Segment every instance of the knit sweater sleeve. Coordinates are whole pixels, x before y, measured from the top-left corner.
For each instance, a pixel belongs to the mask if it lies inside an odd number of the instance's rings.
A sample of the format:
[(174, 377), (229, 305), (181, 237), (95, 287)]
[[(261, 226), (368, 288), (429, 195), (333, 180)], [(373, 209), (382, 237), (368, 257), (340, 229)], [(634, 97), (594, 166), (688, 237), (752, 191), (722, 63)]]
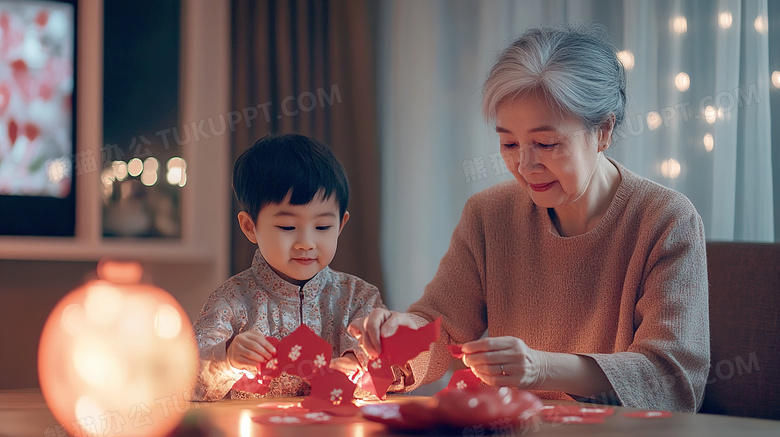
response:
[(447, 344), (458, 344), (478, 339), (486, 331), (485, 276), (485, 253), (484, 232), (477, 199), (472, 197), (467, 203), (452, 236), (449, 248), (443, 258), (433, 279), (426, 287), (423, 295), (420, 300), (410, 306), (408, 312), (417, 325), (421, 326), (441, 316), (441, 336), (431, 349), (409, 362), (414, 383), (404, 388), (410, 391), (418, 386), (435, 381), (442, 377), (448, 368), (451, 358), (446, 348)]
[(610, 354), (581, 354), (593, 358), (605, 373), (622, 405), (632, 407), (694, 412), (701, 406), (710, 361), (709, 348), (708, 289), (704, 229), (701, 219), (690, 204), (686, 202), (684, 212), (669, 222), (650, 251), (643, 277), (643, 283), (634, 311), (634, 339), (627, 351)]

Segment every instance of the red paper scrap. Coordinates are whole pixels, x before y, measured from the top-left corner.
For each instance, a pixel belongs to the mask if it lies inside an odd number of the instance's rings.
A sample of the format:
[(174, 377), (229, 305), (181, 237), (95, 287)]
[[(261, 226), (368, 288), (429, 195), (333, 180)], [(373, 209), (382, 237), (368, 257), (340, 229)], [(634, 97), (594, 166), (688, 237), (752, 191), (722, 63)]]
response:
[(460, 359), (462, 358), (464, 354), (462, 350), (462, 345), (455, 344), (451, 344), (446, 346), (451, 355), (455, 358)]
[(308, 409), (313, 412), (326, 412), (333, 415), (348, 416), (357, 414), (358, 409), (352, 402), (356, 385), (345, 374), (335, 371), (315, 378), (311, 382), (312, 385), (311, 394), (301, 402), (301, 406)]

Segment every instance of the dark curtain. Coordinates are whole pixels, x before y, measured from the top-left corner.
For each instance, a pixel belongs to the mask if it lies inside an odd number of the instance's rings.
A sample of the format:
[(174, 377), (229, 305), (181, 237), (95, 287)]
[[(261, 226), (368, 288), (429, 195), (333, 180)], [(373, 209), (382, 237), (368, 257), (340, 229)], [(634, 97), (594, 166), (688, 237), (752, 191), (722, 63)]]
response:
[[(232, 103), (234, 111), (228, 118), (235, 126), (232, 144), (233, 161), (259, 138), (268, 134), (298, 133), (311, 136), (329, 145), (346, 168), (351, 190), (348, 210), (352, 216), (340, 237), (338, 250), (331, 268), (358, 276), (382, 289), (381, 271), (379, 259), (379, 161), (374, 53), (373, 15), (369, 0), (233, 0), (232, 5), (232, 80)], [(232, 272), (236, 273), (249, 267), (255, 247), (244, 237), (234, 218), (232, 232)], [(240, 212), (233, 198), (233, 218)]]

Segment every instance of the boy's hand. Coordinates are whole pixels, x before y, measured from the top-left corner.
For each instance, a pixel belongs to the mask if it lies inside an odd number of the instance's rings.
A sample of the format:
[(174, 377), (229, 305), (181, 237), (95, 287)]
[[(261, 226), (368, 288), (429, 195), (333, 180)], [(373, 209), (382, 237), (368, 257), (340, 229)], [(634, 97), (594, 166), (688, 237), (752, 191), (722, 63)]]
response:
[(375, 359), (381, 352), (381, 338), (394, 335), (399, 326), (405, 326), (414, 329), (418, 328), (410, 317), (404, 313), (379, 308), (375, 308), (367, 317), (353, 320), (348, 327), (348, 333), (358, 340), (361, 346), (370, 358)]
[(227, 350), (227, 355), (228, 363), (233, 367), (240, 370), (245, 370), (253, 373), (258, 373), (258, 367), (272, 358), (276, 351), (275, 347), (261, 334), (256, 331), (246, 331), (235, 336)]
[(357, 373), (362, 373), (364, 370), (359, 361), (353, 352), (346, 352), (344, 356), (332, 358), (330, 362), (330, 368), (343, 373), (350, 377), (351, 377)]

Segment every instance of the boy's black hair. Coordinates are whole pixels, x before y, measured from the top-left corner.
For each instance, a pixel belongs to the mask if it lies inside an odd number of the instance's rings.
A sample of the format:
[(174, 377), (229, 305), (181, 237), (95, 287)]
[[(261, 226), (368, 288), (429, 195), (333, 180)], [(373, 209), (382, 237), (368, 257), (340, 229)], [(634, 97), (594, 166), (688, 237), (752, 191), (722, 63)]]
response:
[(324, 200), (334, 194), (339, 205), (341, 221), (347, 208), (349, 195), (348, 180), (343, 166), (328, 146), (312, 138), (296, 134), (268, 136), (259, 139), (235, 161), (233, 175), (233, 189), (241, 210), (247, 212), (255, 222), (261, 208), (269, 204), (279, 204), (291, 192), (290, 205), (305, 205), (312, 201), (320, 191), (324, 189)]

